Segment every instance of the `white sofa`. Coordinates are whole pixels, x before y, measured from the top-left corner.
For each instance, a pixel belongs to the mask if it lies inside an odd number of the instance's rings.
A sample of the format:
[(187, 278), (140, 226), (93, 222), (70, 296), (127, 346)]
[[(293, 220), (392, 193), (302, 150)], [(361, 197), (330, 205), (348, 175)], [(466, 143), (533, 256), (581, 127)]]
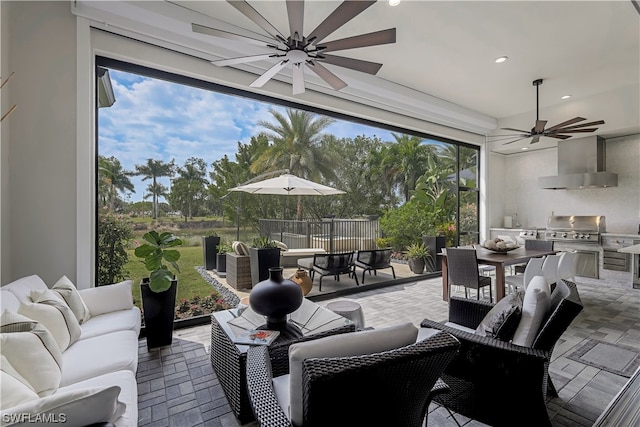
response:
[[(8, 408), (3, 405), (0, 425), (12, 425), (17, 419), (9, 414), (40, 414), (54, 411), (50, 408), (63, 408), (66, 425), (81, 425), (86, 423), (111, 421), (117, 426), (136, 426), (138, 417), (136, 372), (138, 363), (138, 340), (141, 324), (140, 310), (133, 305), (130, 281), (77, 291), (88, 313), (88, 319), (80, 323), (80, 337), (61, 352), (59, 387), (46, 396), (36, 394), (37, 399)], [(39, 276), (32, 274), (0, 287), (0, 300), (4, 328), (6, 318), (25, 315), (25, 305), (34, 304), (32, 296), (49, 288)], [(3, 329), (3, 346), (0, 350), (3, 362), (10, 368), (12, 363), (6, 362), (5, 354), (9, 355), (11, 348), (5, 348), (7, 335)], [(117, 418), (109, 420), (92, 418), (106, 416), (102, 413), (110, 406), (116, 408), (109, 416)], [(27, 419), (22, 415), (23, 424), (33, 425), (34, 418)], [(109, 402), (103, 399), (114, 399), (114, 392), (118, 402)], [(55, 406), (61, 401), (68, 406)], [(7, 378), (4, 366), (2, 378)], [(9, 393), (3, 384), (3, 394)], [(10, 398), (3, 395), (1, 401)], [(70, 407), (67, 399), (72, 400)], [(112, 388), (105, 392), (104, 388)]]

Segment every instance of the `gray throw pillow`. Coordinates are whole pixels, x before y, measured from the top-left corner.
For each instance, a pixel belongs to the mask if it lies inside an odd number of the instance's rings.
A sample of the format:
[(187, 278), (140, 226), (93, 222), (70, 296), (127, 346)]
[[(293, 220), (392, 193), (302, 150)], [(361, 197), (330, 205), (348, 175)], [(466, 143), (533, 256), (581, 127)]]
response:
[(476, 335), (491, 337), (507, 342), (512, 339), (520, 321), (522, 310), (523, 296), (523, 292), (519, 291), (505, 297), (497, 303), (493, 307), (477, 327), (475, 331)]

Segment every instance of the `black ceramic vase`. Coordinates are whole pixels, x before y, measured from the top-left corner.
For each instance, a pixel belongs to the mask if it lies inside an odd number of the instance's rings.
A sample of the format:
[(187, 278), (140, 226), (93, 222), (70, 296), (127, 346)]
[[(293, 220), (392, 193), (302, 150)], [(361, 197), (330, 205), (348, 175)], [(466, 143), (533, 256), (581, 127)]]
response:
[(284, 278), (282, 274), (284, 268), (280, 267), (269, 268), (269, 278), (258, 283), (252, 288), (249, 297), (249, 303), (253, 311), (267, 317), (267, 327), (271, 329), (281, 329), (286, 327), (286, 316), (299, 308), (302, 303), (303, 297), (302, 290), (295, 282)]

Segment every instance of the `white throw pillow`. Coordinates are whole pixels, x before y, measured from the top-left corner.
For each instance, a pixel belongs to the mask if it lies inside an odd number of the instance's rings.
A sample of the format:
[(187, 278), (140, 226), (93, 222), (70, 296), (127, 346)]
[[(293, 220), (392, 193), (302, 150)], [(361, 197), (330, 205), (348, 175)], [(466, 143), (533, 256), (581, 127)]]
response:
[(52, 288), (52, 290), (59, 294), (69, 307), (70, 308), (80, 324), (86, 321), (90, 318), (89, 311), (86, 305), (78, 292), (76, 287), (67, 276), (63, 276), (56, 282)]
[(132, 284), (132, 280), (125, 280), (125, 281), (114, 284), (80, 290), (79, 293), (89, 310), (90, 316), (96, 316), (102, 314), (109, 313), (121, 310), (127, 310), (133, 308)]
[(44, 291), (32, 291), (31, 296), (33, 303), (21, 303), (18, 312), (23, 315), (39, 322), (50, 331), (57, 343), (61, 351), (65, 350), (72, 344), (78, 340), (81, 334), (81, 329), (77, 319), (71, 310), (57, 293), (47, 289)]
[(38, 396), (28, 383), (11, 365), (4, 355), (0, 355), (0, 409), (5, 409), (37, 399)]
[(59, 386), (61, 379), (62, 356), (59, 348), (50, 332), (40, 323), (16, 313), (6, 311), (1, 315), (0, 338), (0, 348), (3, 356), (8, 360), (12, 367), (29, 385), (40, 397), (52, 394)]
[(303, 361), (308, 358), (331, 357), (344, 357), (376, 353), (390, 350), (415, 343), (418, 335), (418, 330), (411, 322), (384, 328), (360, 331), (353, 333), (335, 335), (291, 345), (289, 349), (290, 379), (290, 417), (293, 425), (302, 425), (303, 417), (303, 386), (302, 381)]
[(550, 305), (550, 288), (546, 280), (543, 276), (535, 276), (526, 288), (525, 295), (523, 301), (521, 318), (512, 340), (513, 344), (527, 347), (531, 347), (539, 331), (541, 325), (548, 313)]
[(119, 386), (98, 388), (88, 388), (62, 392), (22, 404), (3, 411), (0, 419), (4, 420), (13, 418), (17, 419), (25, 414), (32, 414), (34, 419), (49, 420), (39, 425), (53, 425), (58, 424), (76, 426), (84, 426), (102, 422), (113, 422), (125, 413), (126, 405), (118, 401), (118, 396), (121, 390)]

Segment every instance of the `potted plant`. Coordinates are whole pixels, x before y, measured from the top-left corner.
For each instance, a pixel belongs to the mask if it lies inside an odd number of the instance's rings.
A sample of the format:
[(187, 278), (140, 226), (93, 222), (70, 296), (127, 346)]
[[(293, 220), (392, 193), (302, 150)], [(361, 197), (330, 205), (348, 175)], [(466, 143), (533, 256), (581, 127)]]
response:
[(429, 250), (425, 247), (424, 243), (415, 243), (408, 246), (404, 253), (408, 260), (408, 264), (412, 272), (416, 274), (420, 274), (424, 271), (426, 259), (429, 255)]
[(251, 269), (252, 285), (255, 285), (260, 282), (269, 278), (269, 268), (280, 266), (280, 249), (273, 240), (266, 236), (259, 236), (254, 238), (250, 250), (250, 261)]
[(225, 241), (222, 241), (217, 247), (217, 267), (216, 269), (217, 273), (226, 273), (226, 253), (233, 251), (232, 246)]
[(217, 248), (220, 243), (220, 238), (215, 230), (210, 230), (202, 239), (204, 265), (205, 270), (213, 270), (217, 268)]
[(153, 230), (143, 235), (144, 242), (133, 251), (137, 257), (141, 258), (146, 270), (150, 272), (149, 277), (141, 279), (141, 291), (148, 350), (149, 349), (172, 344), (173, 326), (177, 286), (177, 280), (172, 270), (180, 272), (177, 262), (182, 254), (174, 248), (181, 245), (182, 241), (170, 232), (159, 233)]

